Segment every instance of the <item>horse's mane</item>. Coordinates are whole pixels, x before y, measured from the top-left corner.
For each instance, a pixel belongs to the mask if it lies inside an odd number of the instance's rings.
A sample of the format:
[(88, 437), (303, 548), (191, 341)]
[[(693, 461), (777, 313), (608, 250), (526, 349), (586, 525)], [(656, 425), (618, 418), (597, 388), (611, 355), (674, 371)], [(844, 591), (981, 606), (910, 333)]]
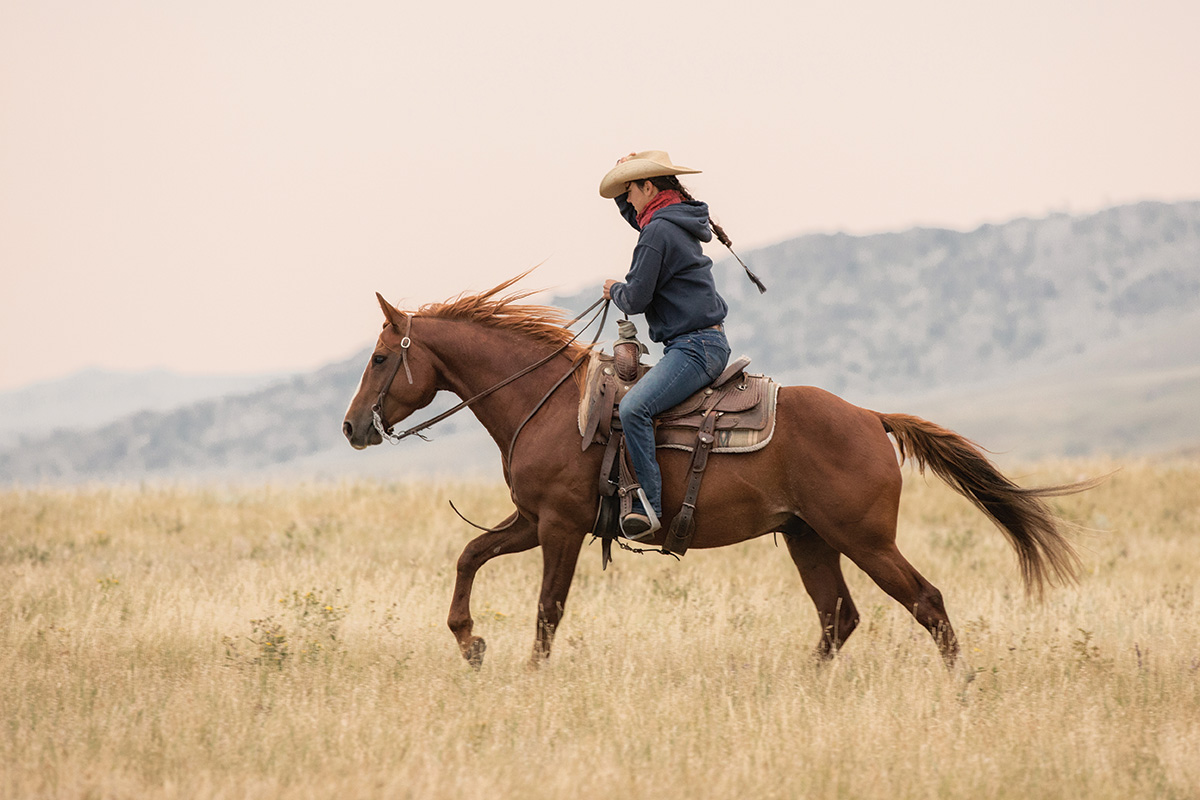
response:
[[(499, 329), (512, 331), (539, 342), (555, 347), (560, 347), (572, 339), (575, 333), (566, 327), (567, 317), (561, 309), (541, 305), (523, 304), (519, 302), (540, 290), (530, 290), (501, 294), (533, 271), (529, 270), (509, 279), (488, 290), (473, 294), (464, 294), (440, 303), (431, 303), (421, 306), (416, 313), (424, 316), (471, 321)], [(569, 356), (578, 356), (587, 348), (580, 344), (574, 344), (566, 351)]]

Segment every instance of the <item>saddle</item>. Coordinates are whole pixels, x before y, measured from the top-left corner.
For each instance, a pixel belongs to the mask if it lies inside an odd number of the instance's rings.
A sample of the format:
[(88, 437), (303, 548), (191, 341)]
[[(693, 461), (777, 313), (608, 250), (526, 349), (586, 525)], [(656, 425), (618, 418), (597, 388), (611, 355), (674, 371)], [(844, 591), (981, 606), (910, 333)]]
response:
[[(712, 384), (655, 418), (656, 447), (688, 451), (693, 454), (683, 505), (669, 527), (662, 552), (683, 555), (688, 548), (694, 531), (695, 506), (709, 453), (747, 453), (766, 447), (774, 432), (778, 384), (765, 376), (746, 373), (751, 358), (742, 356), (732, 361)], [(598, 483), (601, 497), (593, 533), (604, 541), (603, 567), (611, 560), (610, 546), (618, 531), (620, 517), (631, 510), (634, 494), (640, 489), (628, 459), (618, 413), (619, 401), (650, 368), (640, 363), (637, 350), (618, 343), (612, 356), (597, 351), (591, 355), (583, 381), (578, 419), (582, 451), (597, 443), (606, 446)]]

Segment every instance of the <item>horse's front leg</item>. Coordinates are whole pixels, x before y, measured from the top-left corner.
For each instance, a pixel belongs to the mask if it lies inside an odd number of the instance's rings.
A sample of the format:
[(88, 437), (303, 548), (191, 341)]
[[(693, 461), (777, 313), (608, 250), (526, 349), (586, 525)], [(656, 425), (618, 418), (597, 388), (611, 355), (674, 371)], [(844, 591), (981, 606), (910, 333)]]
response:
[(539, 524), (539, 538), (543, 552), (543, 578), (538, 607), (537, 631), (530, 666), (536, 668), (549, 656), (555, 632), (563, 615), (565, 604), (585, 535), (578, 525), (574, 526), (564, 521), (543, 517)]
[(471, 666), (477, 669), (481, 667), (486, 647), (485, 641), (480, 637), (472, 635), (473, 621), (470, 611), (470, 601), (473, 581), (478, 570), (488, 561), (495, 556), (526, 551), (538, 545), (537, 529), (532, 523), (515, 513), (500, 525), (512, 524), (502, 529), (486, 532), (469, 542), (464, 549), (457, 563), (456, 582), (448, 619), (448, 624), (457, 641), (463, 656)]

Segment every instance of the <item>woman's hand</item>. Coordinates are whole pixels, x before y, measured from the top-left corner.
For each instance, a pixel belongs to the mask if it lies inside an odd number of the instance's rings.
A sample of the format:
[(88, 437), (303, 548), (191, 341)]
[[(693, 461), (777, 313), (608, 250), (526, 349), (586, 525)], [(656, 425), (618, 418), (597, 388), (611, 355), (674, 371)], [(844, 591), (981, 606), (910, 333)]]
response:
[(611, 287), (620, 282), (615, 280), (606, 280), (604, 285), (603, 292), (603, 298), (607, 300), (611, 300)]
[(630, 152), (629, 154), (618, 159), (616, 163), (618, 164), (623, 163), (636, 156), (636, 152)]

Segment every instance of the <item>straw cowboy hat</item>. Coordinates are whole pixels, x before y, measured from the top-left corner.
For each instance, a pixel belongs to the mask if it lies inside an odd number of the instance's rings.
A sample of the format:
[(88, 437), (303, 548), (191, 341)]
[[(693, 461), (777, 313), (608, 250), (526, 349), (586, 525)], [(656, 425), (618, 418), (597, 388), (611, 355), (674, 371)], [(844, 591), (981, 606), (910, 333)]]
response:
[(599, 192), (602, 197), (612, 199), (624, 193), (627, 182), (669, 175), (696, 174), (702, 171), (672, 164), (666, 151), (648, 150), (633, 154), (629, 159), (618, 164), (605, 175), (600, 185)]

